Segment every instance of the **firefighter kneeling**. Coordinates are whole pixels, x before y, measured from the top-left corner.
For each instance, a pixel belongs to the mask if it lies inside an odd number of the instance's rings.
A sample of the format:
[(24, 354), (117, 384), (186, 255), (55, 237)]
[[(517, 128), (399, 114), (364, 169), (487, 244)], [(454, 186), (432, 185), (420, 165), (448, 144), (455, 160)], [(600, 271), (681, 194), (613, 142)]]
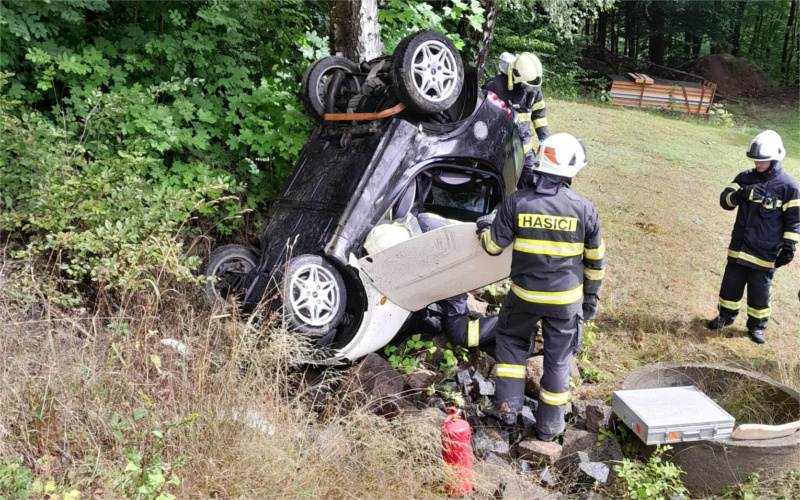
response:
[(565, 407), (569, 397), (569, 369), (571, 355), (579, 348), (581, 323), (594, 318), (604, 271), (604, 247), (598, 214), (591, 202), (570, 189), (572, 178), (587, 164), (584, 145), (572, 135), (561, 133), (549, 137), (543, 141), (534, 170), (533, 186), (514, 192), (495, 213), (478, 219), (478, 232), (481, 245), (488, 254), (499, 255), (505, 247), (513, 244), (511, 274), (512, 287), (501, 309), (496, 342), (495, 404), (484, 412), (512, 426), (523, 406), (526, 363), (535, 323), (541, 319), (544, 342), (544, 367), (536, 419), (536, 431), (540, 440), (550, 441), (563, 432)]

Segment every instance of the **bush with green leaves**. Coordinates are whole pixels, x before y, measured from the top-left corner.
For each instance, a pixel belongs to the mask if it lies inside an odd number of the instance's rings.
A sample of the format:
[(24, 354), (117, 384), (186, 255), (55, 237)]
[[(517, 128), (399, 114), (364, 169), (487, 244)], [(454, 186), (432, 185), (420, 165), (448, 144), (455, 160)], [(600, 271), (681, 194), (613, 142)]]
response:
[(622, 492), (624, 498), (656, 500), (667, 500), (675, 496), (681, 496), (688, 497), (688, 491), (681, 481), (680, 477), (683, 472), (678, 466), (665, 459), (664, 454), (673, 448), (669, 446), (658, 446), (646, 463), (625, 459), (620, 464), (613, 467), (622, 483)]

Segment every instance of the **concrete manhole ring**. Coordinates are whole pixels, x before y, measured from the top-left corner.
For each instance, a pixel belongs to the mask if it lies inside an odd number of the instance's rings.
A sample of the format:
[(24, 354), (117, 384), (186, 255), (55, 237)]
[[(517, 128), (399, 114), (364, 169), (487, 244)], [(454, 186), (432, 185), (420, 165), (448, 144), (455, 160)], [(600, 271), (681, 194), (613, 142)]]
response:
[[(682, 478), (692, 495), (713, 494), (721, 492), (725, 487), (742, 483), (755, 471), (762, 480), (774, 477), (785, 471), (800, 467), (800, 431), (786, 437), (764, 440), (726, 440), (670, 444), (674, 449), (673, 461), (687, 473)], [(763, 422), (746, 422), (737, 420), (736, 425), (743, 423), (769, 423), (780, 424), (800, 420), (800, 393), (758, 373), (721, 366), (694, 364), (680, 364), (660, 363), (632, 372), (623, 383), (623, 389), (640, 389), (694, 385), (719, 402), (721, 406), (737, 417), (735, 413), (718, 400), (745, 387), (753, 387), (758, 393), (759, 400), (764, 402), (763, 413), (773, 421)]]

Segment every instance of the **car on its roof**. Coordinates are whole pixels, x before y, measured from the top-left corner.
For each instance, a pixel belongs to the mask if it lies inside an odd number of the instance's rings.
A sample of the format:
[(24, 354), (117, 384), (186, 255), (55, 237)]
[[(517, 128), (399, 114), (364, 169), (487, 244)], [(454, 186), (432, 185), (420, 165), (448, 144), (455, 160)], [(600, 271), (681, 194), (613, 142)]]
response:
[[(265, 298), (277, 297), (291, 328), (314, 339), (317, 363), (332, 364), (353, 360), (386, 346), (414, 313), (425, 310), (429, 304), (507, 278), (510, 268), (510, 252), (494, 258), (485, 253), (477, 243), (475, 220), (491, 211), (514, 191), (525, 159), (512, 112), (493, 95), (480, 90), (476, 70), (462, 70), (458, 52), (445, 36), (428, 30), (406, 37), (392, 55), (358, 65), (339, 57), (325, 58), (313, 64), (303, 77), (303, 99), (309, 111), (318, 121), (279, 195), (271, 201), (257, 249), (228, 244), (213, 251), (206, 264), (207, 290), (212, 297), (234, 295), (250, 311)], [(420, 214), (449, 219), (453, 224), (423, 234), (417, 220)]]

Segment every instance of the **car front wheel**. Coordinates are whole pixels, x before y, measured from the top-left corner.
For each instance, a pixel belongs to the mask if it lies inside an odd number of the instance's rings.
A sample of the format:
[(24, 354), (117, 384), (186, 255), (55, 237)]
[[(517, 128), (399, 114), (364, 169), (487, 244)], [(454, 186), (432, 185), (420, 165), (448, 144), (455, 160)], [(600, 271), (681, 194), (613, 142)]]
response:
[(317, 255), (308, 254), (295, 257), (289, 262), (284, 279), (284, 306), (285, 314), (290, 326), (301, 333), (313, 336), (322, 336), (337, 326), (344, 313), (347, 301), (345, 284), (338, 270), (324, 258)]

